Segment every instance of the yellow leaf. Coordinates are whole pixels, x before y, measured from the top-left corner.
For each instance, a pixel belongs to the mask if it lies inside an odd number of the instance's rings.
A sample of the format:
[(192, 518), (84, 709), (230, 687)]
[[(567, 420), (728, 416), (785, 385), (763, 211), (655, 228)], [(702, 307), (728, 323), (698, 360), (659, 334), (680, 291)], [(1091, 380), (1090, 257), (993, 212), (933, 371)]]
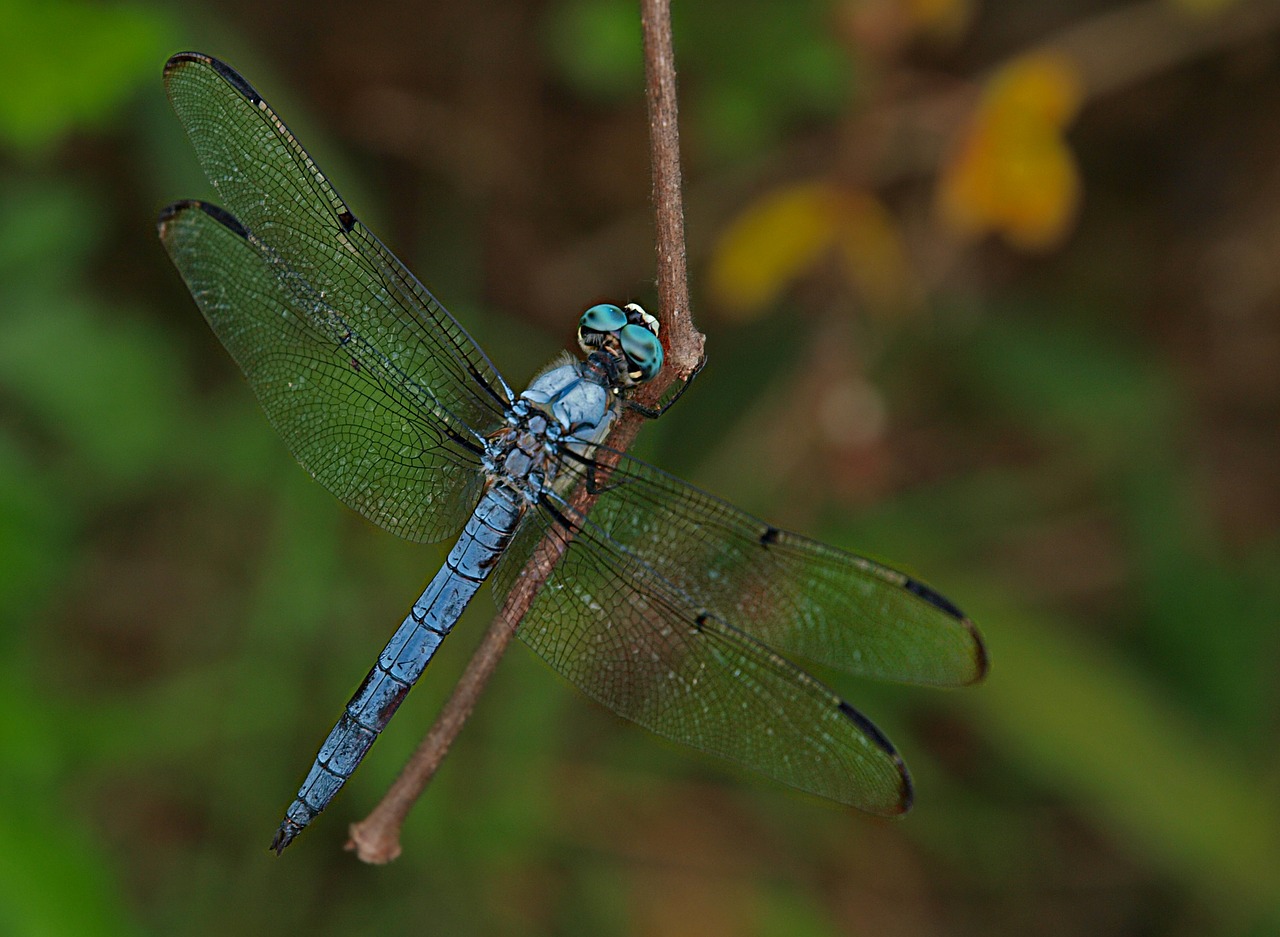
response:
[(725, 309), (747, 317), (773, 302), (789, 285), (833, 256), (842, 259), (846, 273), (871, 308), (902, 306), (909, 296), (907, 258), (894, 219), (881, 203), (865, 192), (844, 189), (826, 182), (794, 183), (765, 195), (730, 224), (715, 248), (709, 271), (709, 285), (714, 299)]
[(714, 298), (727, 309), (750, 314), (772, 302), (800, 274), (813, 266), (833, 245), (836, 233), (839, 195), (826, 183), (807, 182), (791, 185), (771, 192), (749, 207), (729, 225), (716, 246), (709, 269), (709, 285)]
[(1011, 245), (1029, 251), (1055, 246), (1068, 231), (1079, 201), (1080, 183), (1075, 161), (1064, 135), (1080, 104), (1081, 84), (1075, 65), (1062, 55), (1041, 52), (1011, 63), (991, 78), (979, 105), (940, 177), (939, 206), (943, 220), (962, 236), (975, 237), (992, 232), (1000, 233)]

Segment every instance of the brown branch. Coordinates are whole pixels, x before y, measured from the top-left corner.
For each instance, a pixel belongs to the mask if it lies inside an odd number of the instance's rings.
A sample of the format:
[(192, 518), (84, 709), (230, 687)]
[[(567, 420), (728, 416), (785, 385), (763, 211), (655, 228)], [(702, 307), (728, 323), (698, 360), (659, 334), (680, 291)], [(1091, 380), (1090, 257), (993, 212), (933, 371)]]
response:
[(692, 325), (687, 275), (678, 126), (678, 113), (673, 46), (670, 24), (669, 0), (642, 0), (641, 12), (646, 68), (646, 94), (649, 120), (657, 262), (657, 281), (660, 315), (666, 331), (667, 366), (665, 383), (654, 389), (655, 397), (670, 386), (676, 374), (687, 378), (697, 366), (703, 355), (703, 337)]
[[(656, 229), (659, 313), (666, 349), (666, 367), (648, 392), (656, 401), (678, 376), (687, 378), (701, 358), (703, 339), (691, 324), (685, 255), (674, 62), (668, 0), (643, 0), (642, 11)], [(568, 537), (548, 536), (542, 539), (490, 626), (441, 713), (383, 799), (365, 819), (351, 826), (348, 846), (364, 862), (379, 864), (394, 860), (401, 852), (399, 833), (404, 819), (439, 767), (532, 602), (572, 540)], [(630, 446), (642, 421), (634, 411), (626, 411), (607, 440), (610, 448), (620, 453)], [(568, 517), (583, 518), (598, 497), (583, 484), (574, 492)], [(604, 463), (615, 462), (618, 456), (610, 452), (599, 460)]]

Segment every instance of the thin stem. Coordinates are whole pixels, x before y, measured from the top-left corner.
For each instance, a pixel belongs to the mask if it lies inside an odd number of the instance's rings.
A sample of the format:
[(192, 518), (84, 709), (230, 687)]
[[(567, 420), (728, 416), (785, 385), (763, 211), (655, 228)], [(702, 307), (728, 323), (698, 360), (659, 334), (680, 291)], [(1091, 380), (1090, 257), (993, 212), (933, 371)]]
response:
[[(690, 313), (685, 253), (674, 60), (668, 0), (642, 0), (642, 10), (657, 252), (658, 317), (663, 325), (667, 365), (647, 395), (657, 401), (677, 377), (688, 377), (702, 357), (703, 337), (693, 328)], [(436, 721), (380, 803), (364, 820), (351, 826), (347, 846), (364, 862), (381, 864), (394, 860), (401, 852), (399, 835), (404, 819), (441, 764), (537, 594), (571, 541), (571, 535), (544, 537), (516, 581)], [(617, 453), (629, 448), (642, 422), (641, 416), (626, 410), (606, 442)], [(584, 517), (598, 497), (583, 484), (572, 494), (570, 517)], [(616, 454), (601, 455), (601, 463), (616, 462)]]
[(688, 377), (698, 365), (703, 353), (703, 337), (692, 325), (688, 285), (678, 125), (678, 108), (669, 0), (642, 0), (641, 13), (646, 71), (646, 94), (649, 122), (655, 220), (656, 264), (660, 317), (666, 330), (668, 381), (654, 391), (659, 397), (677, 375)]

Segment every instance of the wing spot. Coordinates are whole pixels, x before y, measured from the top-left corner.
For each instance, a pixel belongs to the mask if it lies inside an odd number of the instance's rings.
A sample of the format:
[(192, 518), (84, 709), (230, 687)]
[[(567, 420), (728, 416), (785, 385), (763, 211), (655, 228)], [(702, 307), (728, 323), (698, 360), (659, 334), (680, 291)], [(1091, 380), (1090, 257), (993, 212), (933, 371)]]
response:
[(959, 620), (963, 620), (967, 617), (960, 609), (944, 596), (915, 579), (907, 578), (903, 585), (906, 590), (946, 613)]
[(193, 60), (200, 61), (210, 67), (228, 84), (252, 104), (261, 108), (265, 108), (265, 102), (255, 89), (237, 72), (232, 68), (219, 60), (210, 56), (202, 55), (198, 57), (193, 56)]
[(886, 753), (896, 757), (897, 753), (895, 747), (874, 723), (844, 700), (839, 700), (838, 705), (839, 711), (857, 726), (864, 734), (868, 738)]

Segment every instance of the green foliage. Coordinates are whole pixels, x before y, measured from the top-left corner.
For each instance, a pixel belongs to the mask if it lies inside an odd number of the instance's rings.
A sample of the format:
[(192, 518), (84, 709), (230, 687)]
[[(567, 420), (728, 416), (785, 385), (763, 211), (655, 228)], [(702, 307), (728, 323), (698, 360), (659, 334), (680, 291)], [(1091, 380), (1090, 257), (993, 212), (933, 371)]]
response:
[(104, 4), (75, 0), (9, 0), (0, 6), (0, 58), (17, 87), (0, 96), (0, 139), (21, 152), (34, 153), (46, 148), (71, 131), (103, 128), (129, 96), (155, 74), (155, 62), (167, 55), (173, 28), (168, 19), (155, 8), (138, 4)]
[(1256, 914), (1269, 908), (1280, 888), (1280, 815), (1270, 788), (1239, 755), (1185, 713), (1149, 680), (1092, 641), (1073, 637), (1064, 623), (1037, 620), (1029, 610), (983, 593), (975, 583), (968, 593), (1000, 657), (986, 691), (960, 702), (975, 709), (1002, 745), (1042, 783), (1068, 797), (1118, 837), (1158, 862), (1169, 873), (1203, 891), (1204, 898), (1226, 900)]
[(22, 810), (7, 810), (0, 819), (0, 912), (0, 928), (4, 933), (34, 937), (57, 937), (74, 934), (89, 937), (114, 937), (139, 933), (120, 897), (111, 862), (100, 846), (57, 809), (57, 804), (33, 786), (22, 785), (7, 789), (7, 797), (24, 805)]
[(636, 13), (636, 5), (628, 0), (563, 0), (550, 8), (544, 33), (544, 41), (553, 63), (566, 81), (582, 94), (607, 102), (633, 97), (643, 86), (644, 65), (640, 41), (640, 28)]
[[(1235, 420), (1194, 362), (1205, 333), (1225, 358), (1237, 327), (1265, 352), (1269, 314), (1214, 318), (1178, 292), (1178, 250), (1220, 255), (1212, 224), (1167, 233), (1158, 198), (1121, 172), (1117, 202), (1105, 201), (1101, 164), (1132, 165), (1133, 140), (1102, 121), (1083, 167), (1086, 229), (1057, 256), (1030, 261), (975, 249), (962, 288), (933, 272), (940, 296), (911, 319), (856, 315), (818, 271), (756, 322), (724, 324), (703, 310), (712, 364), (675, 411), (645, 432), (637, 452), (777, 520), (912, 570), (956, 599), (986, 631), (994, 666), (986, 686), (949, 694), (826, 677), (894, 737), (917, 778), (917, 810), (900, 824), (881, 824), (793, 797), (621, 725), (515, 649), (405, 830), (405, 856), (388, 869), (359, 868), (340, 848), (346, 826), (370, 808), (431, 721), (493, 609), (477, 602), (345, 794), (281, 861), (265, 845), (319, 740), (409, 599), (441, 561), (442, 548), (400, 544), (347, 513), (293, 464), (179, 284), (151, 233), (156, 209), (170, 198), (205, 193), (163, 100), (158, 67), (170, 51), (203, 43), (152, 6), (62, 2), (0, 5), (0, 42), (12, 79), (0, 87), (0, 137), (13, 159), (0, 169), (0, 931), (5, 934), (447, 933), (688, 934), (1017, 933), (1052, 917), (1064, 932), (1273, 934), (1280, 909), (1280, 820), (1275, 799), (1280, 541), (1266, 484), (1244, 499), (1236, 529), (1222, 519), (1234, 476), (1216, 477), (1215, 458), (1245, 450), (1265, 468), (1275, 456), (1272, 386), (1239, 362)], [(576, 231), (573, 184), (553, 189), (563, 151), (517, 134), (604, 135), (596, 118), (639, 111), (643, 72), (632, 3), (564, 0), (539, 15), (554, 103), (498, 83), (440, 109), (469, 131), (516, 100), (531, 119), (480, 126), (476, 141), (505, 140), (521, 162), (491, 190), (401, 98), (373, 123), (410, 122), (429, 144), (390, 134), (392, 150), (338, 182), (416, 206), (381, 233), (397, 236), (425, 219), (428, 244), (466, 240), (429, 256), (392, 244), (455, 311), (486, 308), (486, 283), (526, 285), (512, 256), (564, 259), (576, 245), (520, 245), (521, 230)], [(811, 179), (811, 155), (791, 166), (797, 127), (835, 148), (856, 108), (858, 49), (838, 28), (833, 4), (678, 4), (684, 131), (695, 153), (690, 190), (741, 207), (758, 193), (733, 188), (744, 166), (775, 159), (778, 173)], [(229, 34), (253, 35), (284, 88), (351, 141), (367, 131), (350, 119), (424, 57), (407, 34), (376, 68), (349, 21), (326, 31), (324, 10), (286, 4), (278, 13), (324, 40), (296, 61), (271, 29), (210, 13)], [(532, 318), (476, 325), (500, 369), (560, 337)], [(852, 381), (883, 408), (883, 427), (849, 441), (823, 391)], [(1213, 184), (1196, 127), (1160, 144), (1199, 187)], [(694, 295), (705, 290), (708, 201), (692, 203)], [(892, 190), (883, 204), (906, 214), (929, 196)], [(456, 43), (436, 20), (429, 48), (444, 63)], [(1221, 123), (1248, 122), (1251, 95), (1238, 93)], [(1255, 176), (1232, 181), (1269, 213)], [(603, 218), (635, 210), (623, 199), (591, 210)], [(516, 213), (528, 204), (559, 213), (531, 221)], [(618, 292), (646, 287), (611, 270)], [(609, 263), (631, 250), (607, 240)], [(434, 187), (484, 196), (439, 198)], [(472, 274), (489, 252), (503, 263)]]
[(769, 0), (738, 2), (722, 2), (678, 5), (674, 13), (678, 54), (690, 56), (691, 70), (690, 120), (697, 132), (694, 143), (702, 143), (716, 160), (758, 153), (807, 120), (835, 117), (854, 95), (853, 68), (849, 49), (841, 47), (831, 27), (832, 7), (824, 0), (802, 0), (790, 3), (787, 17), (777, 17), (777, 5)]
[[(769, 0), (717, 1), (675, 6), (673, 11), (676, 54), (681, 57), (684, 104), (695, 140), (715, 161), (757, 154), (802, 120), (834, 117), (851, 99), (853, 75), (848, 50), (840, 46), (830, 30), (831, 7), (825, 0), (805, 0), (788, 5), (787, 15), (779, 17), (777, 5)], [(637, 6), (632, 0), (560, 0), (549, 12), (544, 40), (553, 62), (565, 81), (582, 94), (603, 101), (636, 100), (644, 85)]]
[(1175, 389), (1167, 377), (1154, 371), (1151, 362), (1075, 311), (1032, 301), (1014, 305), (993, 320), (967, 349), (973, 367), (970, 373), (985, 386), (991, 404), (1011, 408), (1011, 416), (1052, 441), (1074, 446), (1085, 458), (1106, 460), (1115, 457), (1145, 460), (1169, 454), (1177, 403)]

